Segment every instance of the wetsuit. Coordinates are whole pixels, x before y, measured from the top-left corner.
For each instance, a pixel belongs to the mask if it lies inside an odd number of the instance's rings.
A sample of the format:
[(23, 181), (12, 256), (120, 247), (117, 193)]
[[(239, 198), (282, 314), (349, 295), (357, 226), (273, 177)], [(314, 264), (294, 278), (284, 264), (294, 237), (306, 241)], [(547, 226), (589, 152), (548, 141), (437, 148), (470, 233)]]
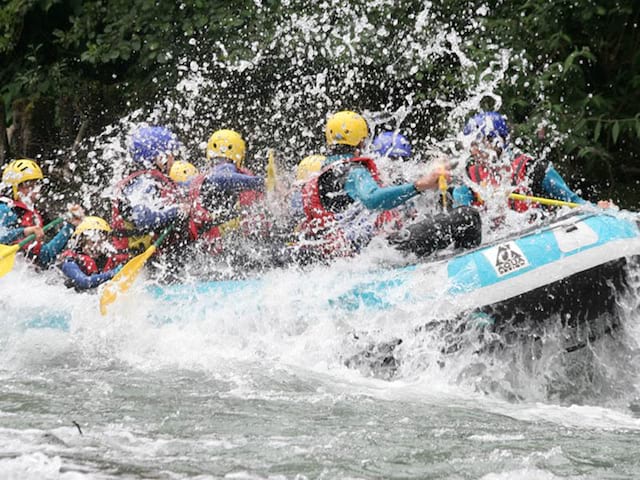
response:
[(178, 218), (180, 211), (175, 204), (175, 199), (178, 195), (177, 188), (167, 189), (166, 183), (159, 182), (153, 177), (141, 175), (135, 178), (122, 188), (122, 193), (128, 202), (128, 218), (136, 228), (145, 231), (152, 231), (160, 229)]
[(126, 261), (126, 257), (118, 256), (114, 257), (104, 256), (95, 259), (85, 254), (79, 253), (72, 250), (68, 250), (62, 254), (62, 262), (59, 267), (67, 278), (66, 285), (80, 291), (94, 288), (111, 279), (120, 269), (120, 265)]
[(211, 187), (223, 192), (262, 191), (265, 183), (264, 178), (253, 175), (244, 169), (240, 170), (232, 163), (221, 163), (214, 166), (208, 174), (207, 172), (205, 183)]
[[(378, 233), (385, 223), (395, 224), (397, 219), (390, 215), (381, 216), (380, 211), (390, 211), (419, 194), (413, 183), (408, 183), (386, 187), (382, 186), (373, 160), (366, 158), (356, 158), (351, 154), (328, 156), (321, 174), (303, 187), (303, 198), (310, 230), (320, 230), (326, 219), (347, 220), (346, 224), (342, 223), (341, 230), (347, 230), (346, 234), (340, 233), (340, 237), (345, 237), (352, 246), (355, 242), (355, 252)], [(400, 250), (411, 251), (420, 255), (428, 255), (437, 249), (444, 248), (452, 243), (459, 247), (468, 247), (480, 244), (481, 232), (479, 215), (473, 210), (465, 207), (453, 212), (433, 216), (395, 232), (388, 237), (390, 243)], [(348, 212), (352, 206), (361, 211), (366, 210), (377, 215), (369, 215), (369, 221)], [(335, 232), (325, 232), (330, 238)], [(355, 226), (355, 234), (350, 229)]]
[[(114, 244), (120, 253), (143, 251), (151, 245), (152, 241), (151, 233), (160, 231), (180, 219), (180, 210), (177, 205), (181, 196), (177, 185), (168, 177), (159, 171), (154, 169), (135, 172), (124, 179), (116, 186), (116, 194), (112, 203), (112, 219), (111, 223), (114, 230)], [(164, 245), (173, 242), (169, 238)]]
[(253, 175), (248, 169), (238, 169), (234, 163), (225, 162), (214, 165), (208, 172), (193, 179), (190, 184), (190, 191), (189, 195), (192, 208), (189, 230), (192, 239), (204, 238), (210, 241), (220, 238), (225, 231), (237, 229), (241, 220), (246, 221), (246, 212), (242, 211), (261, 198), (265, 183), (264, 178)]

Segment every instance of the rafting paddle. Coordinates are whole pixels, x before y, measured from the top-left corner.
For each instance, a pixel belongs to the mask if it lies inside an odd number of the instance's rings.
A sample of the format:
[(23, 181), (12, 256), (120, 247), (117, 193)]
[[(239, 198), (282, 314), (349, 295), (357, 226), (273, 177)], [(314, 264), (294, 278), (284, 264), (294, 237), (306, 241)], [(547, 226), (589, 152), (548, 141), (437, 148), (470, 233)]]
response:
[[(0, 244), (0, 278), (13, 269), (17, 252), (25, 246), (37, 239), (35, 234), (31, 234), (18, 243), (13, 245), (6, 245)], [(62, 222), (63, 218), (57, 218), (42, 228), (45, 232), (56, 226)]]
[(176, 225), (172, 224), (164, 230), (155, 242), (142, 253), (128, 261), (123, 267), (105, 286), (100, 299), (100, 311), (103, 316), (107, 314), (107, 306), (116, 300), (118, 293), (124, 293), (129, 289), (150, 257), (154, 254), (158, 247)]
[(274, 192), (276, 185), (276, 175), (275, 154), (273, 149), (269, 150), (268, 162), (266, 168), (266, 173), (265, 188), (267, 192)]
[(558, 200), (532, 196), (525, 195), (514, 193), (509, 194), (509, 199), (539, 203), (545, 205), (562, 207), (563, 206), (574, 208), (581, 206), (581, 205), (577, 203)]
[(438, 186), (441, 193), (442, 201), (442, 206), (443, 210), (447, 210), (447, 191), (448, 187), (446, 177), (444, 171), (440, 174), (438, 181)]

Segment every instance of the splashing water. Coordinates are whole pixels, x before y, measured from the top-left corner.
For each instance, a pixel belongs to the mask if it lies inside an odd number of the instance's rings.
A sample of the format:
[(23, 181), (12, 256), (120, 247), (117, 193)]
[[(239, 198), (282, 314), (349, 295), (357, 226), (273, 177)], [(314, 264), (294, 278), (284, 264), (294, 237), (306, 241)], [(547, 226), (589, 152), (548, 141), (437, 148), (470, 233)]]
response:
[[(636, 294), (618, 298), (622, 329), (602, 342), (571, 352), (561, 351), (561, 331), (550, 328), (542, 338), (479, 352), (482, 328), (466, 330), (460, 345), (448, 353), (450, 330), (423, 328), (449, 308), (442, 292), (443, 273), (436, 270), (418, 288), (435, 293), (427, 302), (406, 302), (403, 290), (391, 291), (392, 306), (383, 310), (344, 308), (344, 293), (400, 258), (375, 243), (359, 258), (305, 271), (282, 269), (266, 273), (262, 284), (239, 292), (197, 290), (197, 262), (187, 262), (185, 284), (172, 298), (159, 298), (152, 282), (141, 279), (106, 318), (98, 316), (98, 296), (67, 291), (53, 272), (37, 275), (22, 265), (0, 282), (0, 377), (0, 473), (9, 478), (177, 478), (199, 475), (203, 478), (573, 478), (638, 475), (640, 471), (628, 444), (637, 440), (640, 422), (632, 413), (637, 392), (638, 332)], [(419, 175), (435, 150), (463, 158), (459, 132), (465, 119), (490, 97), (499, 109), (498, 83), (513, 70), (512, 53), (495, 45), (495, 60), (481, 70), (467, 53), (466, 32), (479, 28), (485, 6), (473, 14), (459, 32), (438, 18), (431, 2), (420, 3), (405, 31), (376, 15), (394, 2), (378, 0), (361, 5), (326, 1), (314, 13), (302, 9), (281, 19), (270, 42), (246, 38), (247, 58), (235, 59), (221, 42), (213, 49), (194, 37), (192, 54), (176, 60), (179, 84), (153, 107), (137, 110), (84, 146), (73, 173), (84, 182), (79, 194), (87, 210), (104, 213), (113, 181), (128, 171), (127, 135), (140, 122), (168, 124), (182, 137), (183, 156), (202, 167), (207, 137), (218, 128), (236, 128), (247, 138), (252, 169), (262, 170), (268, 148), (276, 148), (282, 171), (310, 153), (322, 152), (322, 129), (327, 113), (349, 107), (363, 111), (375, 134), (383, 128), (397, 129), (411, 138), (418, 159), (403, 165), (406, 178)], [(464, 92), (434, 91), (437, 64), (447, 64), (464, 82)], [(345, 366), (354, 355), (374, 343), (383, 362), (390, 350), (402, 362), (377, 368), (374, 362)], [(434, 212), (437, 195), (420, 197), (418, 208)], [(494, 212), (507, 217), (506, 228), (523, 228), (522, 219), (507, 212)], [(447, 111), (447, 125), (433, 125), (430, 111)], [(38, 328), (38, 322), (58, 316), (61, 328)], [(324, 69), (310, 68), (309, 60), (323, 59)], [(417, 71), (432, 71), (433, 78), (415, 78)], [(485, 225), (486, 238), (502, 235)], [(640, 285), (637, 275), (629, 280), (635, 292)]]

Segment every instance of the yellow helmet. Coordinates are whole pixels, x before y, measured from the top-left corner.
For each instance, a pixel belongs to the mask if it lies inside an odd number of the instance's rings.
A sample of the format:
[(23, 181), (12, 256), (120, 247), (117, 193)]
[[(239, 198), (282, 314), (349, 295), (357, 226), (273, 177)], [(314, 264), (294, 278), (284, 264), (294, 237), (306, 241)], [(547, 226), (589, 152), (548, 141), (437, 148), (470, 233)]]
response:
[(174, 182), (179, 183), (186, 183), (194, 177), (198, 175), (199, 173), (198, 169), (191, 163), (186, 161), (174, 161), (170, 170), (169, 176)]
[(357, 147), (368, 135), (368, 127), (364, 118), (356, 112), (350, 111), (342, 111), (333, 115), (328, 119), (325, 132), (328, 145), (341, 144)]
[(240, 134), (232, 130), (225, 129), (216, 131), (212, 134), (208, 142), (206, 154), (208, 159), (219, 157), (224, 157), (229, 159), (235, 163), (239, 169), (242, 165), (245, 157), (246, 147), (245, 143)]
[(72, 236), (78, 236), (82, 234), (87, 231), (103, 231), (108, 233), (111, 232), (111, 228), (109, 224), (103, 219), (99, 217), (95, 216), (86, 216), (76, 228)]
[(18, 193), (18, 185), (26, 181), (43, 179), (44, 177), (41, 169), (35, 161), (28, 159), (18, 159), (8, 164), (3, 171), (2, 182), (12, 186), (14, 199), (17, 199)]
[(297, 167), (296, 180), (299, 181), (305, 181), (309, 179), (312, 175), (317, 173), (321, 170), (326, 157), (322, 155), (310, 155), (301, 160)]

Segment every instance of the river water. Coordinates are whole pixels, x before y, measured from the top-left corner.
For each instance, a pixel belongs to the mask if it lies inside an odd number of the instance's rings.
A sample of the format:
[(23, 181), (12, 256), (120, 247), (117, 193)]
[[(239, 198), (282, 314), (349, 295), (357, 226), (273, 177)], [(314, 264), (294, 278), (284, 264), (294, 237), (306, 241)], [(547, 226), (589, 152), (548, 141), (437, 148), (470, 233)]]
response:
[[(558, 347), (551, 333), (541, 346), (517, 345), (507, 351), (482, 355), (465, 348), (443, 357), (442, 331), (412, 337), (416, 327), (431, 321), (442, 299), (407, 304), (400, 291), (392, 306), (380, 312), (347, 310), (328, 300), (347, 287), (354, 269), (365, 268), (358, 262), (309, 273), (283, 272), (268, 276), (268, 289), (241, 295), (186, 295), (182, 300), (158, 301), (139, 282), (126, 297), (119, 299), (106, 318), (99, 315), (97, 297), (67, 291), (57, 279), (34, 275), (21, 265), (0, 280), (0, 479), (109, 479), (113, 478), (350, 479), (635, 479), (640, 478), (639, 328), (634, 298), (621, 298), (622, 329), (612, 337), (569, 354)], [(386, 104), (361, 100), (374, 135), (383, 128), (400, 129), (423, 152), (438, 139), (412, 134), (418, 123), (428, 123), (430, 108), (445, 109), (450, 115), (449, 137), (454, 140), (465, 120), (489, 97), (500, 110), (501, 100), (495, 92), (502, 77), (515, 75), (508, 50), (495, 46), (490, 70), (477, 70), (464, 50), (468, 46), (450, 25), (442, 25), (430, 12), (433, 2), (424, 2), (390, 50), (389, 25), (371, 24), (366, 13), (389, 3), (377, 1), (360, 4), (331, 1), (332, 8), (286, 18), (268, 48), (247, 39), (256, 58), (227, 65), (225, 48), (200, 52), (195, 38), (193, 55), (175, 61), (183, 79), (177, 88), (178, 98), (160, 99), (153, 112), (137, 111), (90, 146), (89, 165), (74, 172), (82, 176), (86, 207), (102, 205), (105, 185), (127, 172), (126, 137), (137, 122), (168, 124), (179, 133), (194, 159), (203, 159), (206, 140), (215, 129), (242, 126), (258, 169), (268, 147), (276, 147), (290, 166), (322, 144), (322, 126), (327, 113), (359, 104), (355, 85), (379, 87)], [(465, 97), (458, 90), (450, 99), (444, 91), (421, 101), (411, 77), (442, 58), (461, 67)], [(392, 369), (371, 368), (366, 362), (348, 362), (365, 344), (387, 343), (397, 337), (405, 340), (398, 350), (403, 362)], [(292, 80), (273, 88), (272, 96), (250, 94), (263, 70), (280, 50), (291, 60)], [(328, 66), (352, 59), (336, 72), (296, 70), (317, 55), (324, 55)], [(219, 79), (219, 70), (249, 79), (243, 87)], [(484, 7), (471, 13), (467, 32), (481, 31), (477, 18), (487, 14)], [(439, 283), (436, 274), (418, 287), (427, 292)], [(377, 69), (382, 78), (368, 72), (370, 62), (390, 62)], [(338, 23), (324, 29), (329, 11)], [(380, 51), (367, 52), (368, 44), (380, 45)], [(57, 328), (40, 328), (43, 320)], [(101, 175), (107, 165), (114, 174)], [(371, 39), (359, 43), (362, 32)]]
[[(406, 306), (381, 313), (344, 311), (326, 303), (325, 287), (348, 276), (328, 269), (309, 273), (282, 272), (269, 276), (267, 294), (215, 299), (197, 295), (171, 306), (154, 299), (139, 284), (104, 318), (97, 312), (97, 296), (71, 293), (46, 276), (37, 277), (22, 265), (1, 280), (0, 393), (0, 478), (22, 479), (147, 478), (230, 478), (237, 479), (288, 478), (432, 478), (471, 479), (640, 478), (640, 418), (636, 404), (638, 319), (622, 298), (623, 331), (571, 354), (555, 349), (550, 338), (544, 353), (531, 357), (528, 349), (519, 347), (505, 355), (481, 355), (463, 350), (443, 358), (438, 337), (404, 342), (405, 361), (392, 376), (362, 368), (346, 368), (345, 359), (354, 352), (353, 333), (370, 324), (372, 339), (386, 340), (402, 334), (420, 318), (428, 318), (432, 304)], [(67, 311), (68, 330), (38, 327), (27, 319)]]

